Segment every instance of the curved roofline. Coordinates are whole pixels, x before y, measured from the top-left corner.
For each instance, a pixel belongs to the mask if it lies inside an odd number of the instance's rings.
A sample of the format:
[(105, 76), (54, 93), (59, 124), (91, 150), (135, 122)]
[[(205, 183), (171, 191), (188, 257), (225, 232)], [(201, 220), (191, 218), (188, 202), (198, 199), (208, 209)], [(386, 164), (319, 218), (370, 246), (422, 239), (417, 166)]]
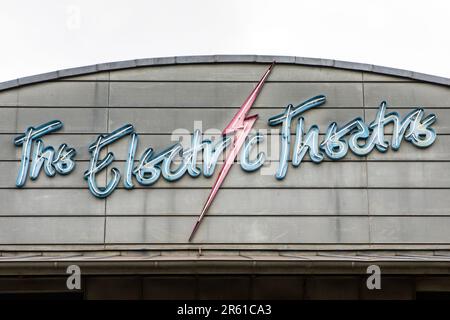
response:
[(18, 87), (25, 85), (37, 83), (69, 77), (91, 74), (98, 72), (149, 66), (155, 66), (185, 64), (226, 63), (270, 63), (274, 61), (278, 64), (290, 64), (326, 67), (350, 70), (370, 72), (384, 75), (395, 76), (441, 85), (450, 86), (450, 78), (441, 77), (417, 72), (387, 67), (375, 65), (327, 59), (298, 57), (294, 56), (251, 55), (199, 55), (195, 56), (183, 56), (167, 57), (149, 58), (111, 62), (91, 65), (66, 69), (24, 77), (0, 83), (0, 91)]

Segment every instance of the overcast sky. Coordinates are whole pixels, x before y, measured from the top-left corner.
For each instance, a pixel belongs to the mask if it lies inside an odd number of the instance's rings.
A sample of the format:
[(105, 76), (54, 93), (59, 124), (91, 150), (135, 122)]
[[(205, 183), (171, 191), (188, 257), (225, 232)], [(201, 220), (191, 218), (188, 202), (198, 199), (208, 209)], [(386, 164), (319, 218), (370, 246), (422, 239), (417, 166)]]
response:
[(374, 64), (450, 77), (450, 0), (384, 0), (380, 1), (340, 0), (289, 1), (285, 0), (228, 0), (224, 1), (206, 0), (121, 1), (107, 0), (45, 0), (11, 1), (1, 0), (0, 18), (0, 81), (66, 68), (113, 61), (152, 57), (206, 54), (254, 54), (287, 55), (334, 59)]

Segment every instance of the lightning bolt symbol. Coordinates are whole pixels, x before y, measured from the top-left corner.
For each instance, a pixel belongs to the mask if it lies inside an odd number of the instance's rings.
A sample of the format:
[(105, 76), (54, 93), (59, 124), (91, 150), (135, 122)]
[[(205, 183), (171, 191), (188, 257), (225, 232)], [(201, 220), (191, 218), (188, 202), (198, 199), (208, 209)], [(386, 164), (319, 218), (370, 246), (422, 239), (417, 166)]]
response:
[(230, 152), (227, 156), (218, 176), (212, 188), (205, 204), (195, 224), (189, 239), (191, 241), (201, 222), (212, 203), (218, 191), (230, 169), (247, 136), (258, 118), (258, 115), (247, 116), (247, 115), (260, 92), (266, 80), (274, 66), (275, 62), (274, 61), (264, 74), (258, 84), (244, 102), (229, 124), (225, 128), (222, 132), (222, 135), (234, 134)]

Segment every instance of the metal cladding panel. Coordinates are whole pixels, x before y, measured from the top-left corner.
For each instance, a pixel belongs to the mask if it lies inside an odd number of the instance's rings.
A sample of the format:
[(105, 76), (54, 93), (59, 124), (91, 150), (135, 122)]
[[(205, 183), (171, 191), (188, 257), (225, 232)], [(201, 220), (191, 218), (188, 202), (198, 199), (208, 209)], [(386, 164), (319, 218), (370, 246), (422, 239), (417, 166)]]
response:
[[(199, 109), (172, 108), (168, 109), (162, 108), (122, 108), (118, 109), (114, 108), (109, 110), (109, 128), (117, 128), (126, 123), (134, 123), (137, 133), (172, 134), (175, 128), (193, 131), (195, 122), (199, 123), (205, 130), (209, 129), (213, 129), (221, 131), (231, 119), (238, 109), (222, 108), (213, 108), (205, 110)], [(320, 126), (321, 132), (325, 132), (328, 124), (333, 121), (344, 123), (356, 117), (364, 117), (364, 110), (360, 109), (348, 109), (340, 108), (333, 110), (321, 109), (315, 110), (305, 119), (306, 125), (311, 125), (316, 124)], [(279, 108), (263, 109), (256, 109), (252, 112), (259, 114), (259, 121), (256, 122), (254, 129), (262, 129), (269, 130), (273, 128), (267, 126), (267, 121), (270, 117), (283, 111), (284, 106)], [(291, 129), (294, 133), (295, 126)], [(161, 121), (162, 118), (167, 121)]]
[[(380, 245), (399, 249), (414, 245), (450, 245), (450, 87), (443, 85), (421, 82), (416, 79), (377, 74), (362, 70), (347, 70), (326, 66), (307, 65), (307, 59), (304, 64), (280, 64), (275, 67), (250, 112), (259, 116), (254, 128), (267, 137), (259, 147), (268, 153), (268, 159), (262, 169), (252, 173), (243, 171), (238, 162), (233, 165), (192, 244), (228, 246), (241, 245), (248, 247), (299, 245), (367, 246)], [(107, 70), (105, 65), (88, 75), (77, 75), (0, 91), (0, 245), (78, 245), (82, 247), (95, 244), (143, 246), (164, 245), (175, 248), (188, 244), (188, 237), (220, 169), (220, 164), (212, 177), (185, 177), (172, 183), (161, 179), (154, 186), (145, 187), (135, 183), (135, 190), (125, 190), (122, 179), (117, 188), (107, 199), (98, 199), (91, 194), (83, 174), (89, 167), (89, 146), (99, 134), (108, 133), (127, 123), (133, 124), (140, 137), (136, 161), (149, 146), (161, 150), (179, 139), (189, 141), (194, 128), (223, 130), (253, 88), (267, 67), (266, 63), (218, 63), (174, 64), (167, 60), (168, 65), (145, 66), (118, 70)], [(404, 140), (398, 151), (388, 150), (385, 154), (375, 150), (363, 158), (349, 152), (341, 161), (328, 160), (316, 165), (308, 156), (298, 169), (290, 163), (284, 180), (275, 179), (274, 174), (280, 160), (278, 151), (270, 147), (280, 139), (279, 127), (268, 127), (268, 119), (284, 110), (287, 104), (296, 104), (323, 93), (327, 99), (325, 104), (304, 114), (306, 129), (316, 123), (319, 127), (322, 140), (329, 124), (335, 120), (341, 126), (356, 117), (361, 117), (367, 124), (374, 120), (379, 103), (386, 100), (389, 111), (397, 111), (403, 116), (415, 107), (425, 108), (425, 115), (435, 112), (438, 121), (433, 125), (438, 135), (436, 142), (429, 148), (419, 149)], [(42, 172), (36, 181), (28, 180), (24, 188), (15, 188), (15, 181), (20, 163), (21, 149), (14, 146), (13, 139), (29, 128), (54, 119), (64, 122), (63, 129), (42, 138), (45, 145), (59, 146), (63, 142), (77, 150), (75, 170), (70, 175), (49, 177)], [(115, 154), (114, 166), (124, 173), (129, 141), (128, 137), (109, 146), (102, 156), (109, 150)], [(98, 176), (99, 183), (103, 184), (112, 178), (110, 167)], [(391, 140), (392, 126), (386, 126), (386, 139)], [(291, 129), (293, 142), (296, 126), (294, 122)]]
[(45, 107), (17, 108), (6, 108), (0, 107), (0, 133), (8, 133), (23, 134), (28, 127), (38, 125), (56, 119), (64, 122), (64, 127), (60, 132), (75, 134), (75, 133), (82, 134), (102, 133), (107, 132), (107, 128), (108, 108), (49, 108)]
[[(272, 244), (281, 243), (323, 243), (327, 244), (342, 243), (367, 243), (369, 239), (369, 226), (367, 217), (306, 217), (302, 216), (292, 217), (245, 217), (235, 216), (229, 217), (216, 216), (208, 218), (198, 232), (197, 241), (201, 243), (236, 243), (251, 244), (268, 243)], [(146, 244), (177, 243), (186, 243), (186, 236), (191, 230), (192, 217), (107, 217), (106, 226), (106, 241), (113, 243), (142, 243)]]
[[(253, 88), (254, 83), (250, 82), (187, 82), (111, 82), (110, 107), (181, 107), (210, 108), (211, 106), (225, 108), (236, 108), (240, 106), (245, 98)], [(328, 97), (329, 101), (326, 107), (344, 107), (349, 108), (362, 106), (362, 88), (360, 83), (333, 83), (325, 82), (315, 83), (293, 82), (267, 82), (253, 107), (254, 108), (264, 108), (283, 107), (290, 103), (300, 102), (311, 92), (320, 92)], [(128, 98), (133, 95), (133, 99)]]
[[(257, 82), (265, 71), (267, 67), (266, 64), (246, 64), (240, 63), (236, 64), (230, 63), (226, 64), (220, 63), (215, 64), (198, 64), (176, 65), (160, 67), (127, 69), (115, 71), (110, 74), (110, 80), (115, 81), (196, 81), (221, 82)], [(320, 67), (312, 68), (308, 66), (303, 66), (287, 64), (278, 64), (270, 77), (270, 81), (289, 82), (324, 82), (337, 81), (342, 82), (351, 81), (358, 82), (362, 81), (362, 72), (342, 70), (324, 67)]]

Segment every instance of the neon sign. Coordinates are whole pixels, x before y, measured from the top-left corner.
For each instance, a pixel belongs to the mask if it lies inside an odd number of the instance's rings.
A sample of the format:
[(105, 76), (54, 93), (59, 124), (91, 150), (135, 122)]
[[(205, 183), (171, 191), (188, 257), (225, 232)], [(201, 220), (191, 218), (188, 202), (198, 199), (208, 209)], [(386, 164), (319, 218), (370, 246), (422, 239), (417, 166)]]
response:
[[(140, 186), (151, 186), (161, 178), (173, 182), (178, 180), (187, 174), (192, 177), (204, 176), (211, 178), (222, 155), (228, 151), (221, 169), (189, 238), (191, 240), (240, 151), (240, 165), (243, 170), (249, 172), (258, 170), (263, 166), (266, 158), (264, 152), (257, 153), (256, 157), (251, 157), (251, 150), (266, 138), (261, 133), (249, 134), (259, 115), (248, 115), (251, 108), (273, 67), (273, 63), (223, 131), (221, 138), (215, 141), (203, 138), (201, 130), (195, 130), (192, 135), (190, 147), (185, 149), (180, 143), (176, 143), (163, 150), (155, 150), (149, 146), (140, 156), (136, 157), (139, 136), (132, 124), (127, 124), (107, 134), (100, 135), (88, 148), (91, 156), (89, 166), (84, 174), (90, 193), (99, 198), (106, 198), (117, 188), (121, 180), (125, 189), (134, 189), (136, 181)], [(323, 140), (319, 142), (319, 126), (313, 125), (305, 132), (305, 112), (324, 104), (326, 99), (325, 95), (318, 95), (295, 106), (290, 103), (281, 113), (268, 118), (268, 126), (281, 126), (279, 162), (275, 175), (276, 179), (283, 179), (287, 173), (289, 159), (294, 167), (299, 167), (307, 153), (314, 163), (320, 163), (326, 157), (332, 160), (339, 160), (346, 156), (349, 151), (359, 156), (367, 155), (376, 148), (379, 152), (387, 152), (390, 146), (396, 152), (404, 140), (419, 148), (426, 148), (433, 144), (436, 139), (436, 131), (431, 127), (437, 117), (433, 114), (425, 116), (423, 108), (416, 108), (402, 118), (395, 112), (386, 112), (386, 101), (381, 103), (373, 121), (366, 124), (362, 118), (358, 117), (341, 126), (334, 122), (329, 125)], [(72, 172), (76, 163), (76, 150), (63, 143), (57, 150), (52, 146), (44, 146), (43, 137), (62, 128), (64, 124), (57, 119), (35, 127), (31, 127), (13, 141), (15, 145), (22, 148), (21, 160), (16, 182), (17, 187), (24, 187), (28, 176), (32, 180), (37, 179), (42, 169), (47, 176), (66, 175)], [(123, 170), (113, 167), (108, 171), (111, 177), (105, 186), (100, 186), (97, 181), (97, 175), (111, 166), (115, 158), (114, 152), (109, 152), (102, 158), (101, 153), (108, 145), (129, 136), (128, 152)], [(386, 125), (392, 125), (393, 129), (390, 142), (385, 136)], [(291, 130), (296, 120), (295, 134), (291, 137)]]

